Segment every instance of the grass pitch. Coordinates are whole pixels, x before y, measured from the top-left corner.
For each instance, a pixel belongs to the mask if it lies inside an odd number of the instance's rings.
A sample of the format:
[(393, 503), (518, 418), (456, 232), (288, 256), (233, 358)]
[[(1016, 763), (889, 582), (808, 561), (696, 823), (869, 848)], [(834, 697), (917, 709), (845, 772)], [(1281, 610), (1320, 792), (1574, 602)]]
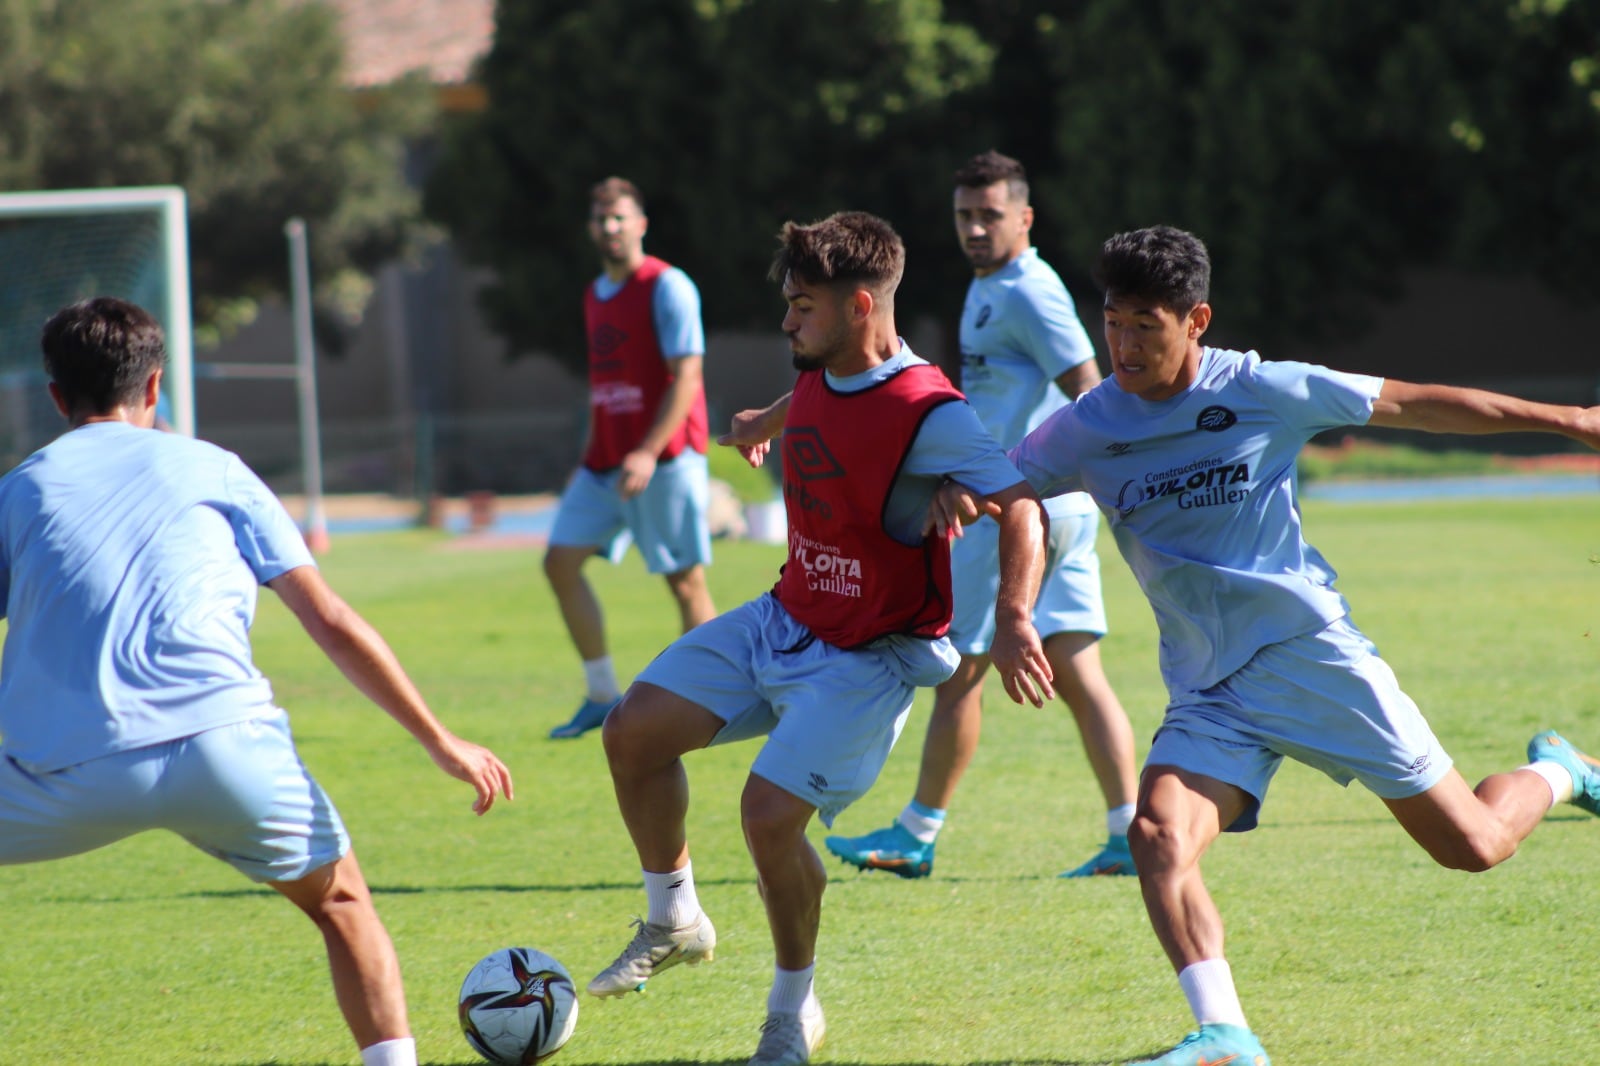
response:
[[(581, 985), (623, 945), (644, 902), (635, 859), (615, 808), (597, 736), (551, 743), (543, 735), (577, 705), (581, 676), (532, 550), (472, 551), (434, 533), (339, 538), (323, 565), (334, 585), (384, 631), (439, 714), (460, 734), (495, 747), (516, 773), (517, 801), (476, 820), (466, 787), (441, 775), (401, 730), (355, 695), (268, 593), (255, 632), (258, 658), (291, 715), (304, 759), (338, 802), (401, 957), (422, 1062), (465, 1065), (477, 1061), (455, 1027), (455, 990), (471, 964), (494, 947), (525, 942), (562, 958)], [(1569, 807), (1553, 813), (1513, 860), (1482, 876), (1440, 871), (1404, 836), (1375, 798), (1291, 763), (1279, 774), (1257, 832), (1220, 839), (1204, 865), (1228, 928), (1228, 951), (1246, 1010), (1276, 1063), (1545, 1063), (1583, 1060), (1600, 1036), (1590, 887), (1600, 881), (1600, 822)], [(914, 883), (831, 864), (816, 982), (830, 1022), (822, 1064), (1111, 1063), (1157, 1051), (1190, 1028), (1189, 1015), (1130, 879), (1059, 882), (1054, 874), (1086, 857), (1103, 836), (1100, 805), (1066, 709), (1017, 708), (991, 682), (984, 743), (954, 805), (932, 878)], [(359, 1061), (331, 998), (319, 937), (289, 904), (166, 834), (149, 834), (70, 861), (0, 869), (6, 924), (0, 960), (0, 1063), (321, 1064)], [(1469, 780), (1522, 763), (1525, 740), (1546, 726), (1600, 749), (1600, 499), (1546, 499), (1306, 507), (1309, 535), (1338, 570), (1357, 622), (1378, 644)], [(665, 973), (640, 997), (585, 1002), (562, 1063), (742, 1063), (754, 1047), (770, 976), (771, 948), (737, 821), (738, 794), (755, 747), (750, 743), (690, 755), (690, 837), (701, 896), (721, 935), (715, 964)], [(1144, 750), (1163, 707), (1150, 613), (1107, 538), (1101, 540), (1111, 626), (1103, 656)], [(665, 590), (631, 557), (622, 567), (591, 566), (625, 679), (675, 635)], [(910, 795), (929, 702), (924, 694), (877, 788), (838, 821), (851, 834), (886, 824)], [(718, 606), (731, 607), (771, 585), (781, 548), (724, 542), (710, 575)]]

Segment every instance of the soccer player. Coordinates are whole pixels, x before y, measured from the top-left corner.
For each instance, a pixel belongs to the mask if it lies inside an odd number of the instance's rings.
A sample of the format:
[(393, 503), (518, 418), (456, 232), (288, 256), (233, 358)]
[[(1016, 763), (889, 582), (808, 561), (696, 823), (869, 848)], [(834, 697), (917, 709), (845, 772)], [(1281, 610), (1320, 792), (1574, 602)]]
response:
[(419, 741), (441, 770), (473, 786), (479, 815), (513, 790), (510, 772), (490, 751), (455, 737), (433, 716), (382, 637), (323, 581), (294, 522), (269, 490), (237, 457), (212, 445), (153, 429), (165, 354), (161, 327), (146, 311), (121, 300), (100, 297), (66, 307), (47, 322), (41, 339), (50, 392), (71, 429), (0, 478), (0, 616), (8, 619), (0, 681), (0, 863), (34, 862), (82, 853), (147, 829), (165, 828), (281, 893), (309, 915), (324, 937), (337, 1001), (367, 1066), (416, 1066), (399, 966), (336, 809), (296, 755), (287, 717), (252, 659), (248, 636), (261, 583), (275, 591), (323, 652), (359, 688)]
[(707, 419), (702, 380), (704, 338), (698, 290), (684, 272), (643, 251), (647, 222), (642, 194), (632, 182), (612, 176), (592, 188), (589, 229), (604, 268), (585, 293), (584, 306), (589, 362), (590, 419), (581, 461), (561, 499), (542, 565), (583, 665), (588, 693), (569, 721), (550, 730), (551, 738), (576, 738), (600, 726), (621, 692), (607, 646), (602, 610), (581, 568), (595, 554), (619, 562), (630, 541), (637, 544), (649, 572), (663, 575), (686, 632), (716, 614), (704, 573), (711, 559), (708, 519)]
[[(1156, 614), (1169, 705), (1146, 760), (1130, 841), (1149, 917), (1200, 1027), (1153, 1062), (1168, 1066), (1267, 1066), (1268, 1056), (1246, 1022), (1223, 950), (1223, 921), (1203, 882), (1198, 861), (1220, 833), (1253, 829), (1272, 777), (1285, 756), (1306, 763), (1345, 785), (1356, 779), (1379, 797), (1416, 843), (1445, 868), (1482, 872), (1508, 858), (1554, 804), (1568, 801), (1600, 814), (1600, 769), (1553, 731), (1539, 734), (1527, 746), (1527, 764), (1469, 787), (1373, 645), (1354, 625), (1330, 564), (1304, 540), (1296, 494), (1296, 457), (1307, 439), (1328, 428), (1360, 424), (1451, 433), (1550, 432), (1600, 448), (1600, 409), (1540, 404), (1475, 389), (1406, 383), (1202, 345), (1211, 317), (1208, 252), (1196, 236), (1165, 226), (1114, 235), (1103, 247), (1095, 270), (1114, 376), (1029, 434), (1009, 455), (1041, 494), (1085, 490), (1095, 498)], [(936, 499), (935, 528), (978, 509), (953, 485)]]
[(948, 679), (958, 659), (946, 638), (951, 603), (948, 537), (925, 535), (928, 507), (941, 476), (967, 477), (999, 516), (1001, 581), (991, 655), (1012, 698), (1040, 705), (1050, 696), (1050, 668), (1030, 619), (1044, 558), (1044, 518), (1039, 502), (941, 371), (915, 356), (896, 334), (893, 297), (904, 268), (904, 245), (886, 221), (851, 211), (809, 225), (785, 224), (771, 272), (789, 305), (783, 323), (799, 374), (793, 392), (764, 410), (740, 412), (722, 443), (736, 445), (753, 464), (761, 464), (771, 439), (782, 433), (784, 489), (790, 524), (787, 561), (772, 591), (685, 634), (644, 669), (604, 725), (603, 736), (619, 806), (641, 862), (649, 909), (630, 944), (587, 987), (596, 996), (626, 995), (667, 967), (711, 959), (716, 932), (699, 905), (685, 832), (688, 789), (683, 753), (766, 734), (742, 793), (741, 817), (775, 947), (776, 971), (754, 1064), (804, 1064), (823, 1038), (824, 1022), (812, 982), (825, 872), (805, 829), (818, 812), (826, 824), (873, 784), (902, 726), (917, 688)]
[[(1091, 344), (1062, 280), (1030, 244), (1033, 215), (1025, 170), (1019, 161), (991, 150), (970, 159), (954, 176), (955, 233), (974, 270), (960, 322), (961, 388), (988, 430), (1003, 447), (1014, 447), (1030, 429), (1102, 380)], [(1106, 629), (1097, 552), (1098, 513), (1088, 495), (1068, 492), (1046, 502), (1050, 533), (1049, 555), (1034, 620), (1053, 670), (1055, 688), (1072, 712), (1107, 809), (1107, 841), (1097, 854), (1061, 877), (1134, 874), (1126, 833), (1133, 816), (1137, 781), (1132, 728), (1101, 666), (1098, 644)], [(826, 837), (827, 850), (860, 869), (886, 869), (909, 879), (929, 875), (936, 843), (955, 790), (978, 746), (997, 583), (997, 526), (979, 522), (952, 546), (955, 604), (949, 639), (962, 657), (952, 678), (937, 687), (914, 797), (892, 826), (858, 837)]]

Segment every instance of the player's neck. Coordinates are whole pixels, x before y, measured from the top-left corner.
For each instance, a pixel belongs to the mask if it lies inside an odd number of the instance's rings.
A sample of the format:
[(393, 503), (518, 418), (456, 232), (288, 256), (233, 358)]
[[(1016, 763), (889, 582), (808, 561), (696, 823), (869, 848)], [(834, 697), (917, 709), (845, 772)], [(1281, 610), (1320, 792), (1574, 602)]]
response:
[(621, 284), (627, 281), (643, 264), (646, 257), (642, 250), (625, 259), (605, 262), (603, 266), (604, 271), (610, 281), (617, 284)]

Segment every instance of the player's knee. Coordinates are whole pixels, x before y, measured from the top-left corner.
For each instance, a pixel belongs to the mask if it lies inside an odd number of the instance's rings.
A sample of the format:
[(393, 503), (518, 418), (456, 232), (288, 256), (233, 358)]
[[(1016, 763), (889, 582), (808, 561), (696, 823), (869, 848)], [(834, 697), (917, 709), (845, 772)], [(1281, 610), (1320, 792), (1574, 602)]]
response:
[(1509, 858), (1516, 850), (1516, 842), (1503, 834), (1493, 832), (1470, 833), (1434, 843), (1427, 849), (1438, 864), (1446, 868), (1471, 873), (1485, 872)]
[(771, 849), (785, 849), (803, 839), (805, 828), (815, 810), (796, 797), (761, 778), (751, 776), (741, 798), (741, 820), (747, 843), (753, 854)]
[(1175, 825), (1142, 812), (1134, 818), (1128, 829), (1128, 843), (1137, 869), (1142, 873), (1153, 873), (1165, 869), (1182, 869), (1193, 862), (1198, 850), (1196, 843)]

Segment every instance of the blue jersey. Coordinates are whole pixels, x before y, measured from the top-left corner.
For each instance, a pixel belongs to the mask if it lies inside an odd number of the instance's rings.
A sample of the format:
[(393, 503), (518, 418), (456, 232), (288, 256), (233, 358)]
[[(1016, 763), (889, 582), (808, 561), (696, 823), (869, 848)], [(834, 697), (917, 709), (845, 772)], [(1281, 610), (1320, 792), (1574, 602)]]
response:
[[(1005, 448), (1013, 447), (1054, 412), (1071, 402), (1055, 385), (1055, 378), (1094, 358), (1094, 350), (1069, 294), (1056, 272), (1030, 247), (995, 272), (971, 281), (964, 304), (959, 335), (962, 364), (961, 387), (988, 432)], [(1046, 508), (1053, 517), (1093, 514), (1094, 505), (1085, 494), (1069, 494), (1053, 498)]]
[[(669, 360), (691, 355), (703, 355), (706, 349), (698, 288), (680, 268), (670, 266), (658, 276), (652, 295), (652, 315), (658, 344), (664, 358)], [(603, 302), (616, 294), (625, 282), (616, 282), (603, 272), (594, 282), (594, 292), (597, 299)]]
[(75, 428), (37, 452), (0, 480), (0, 615), (10, 619), (0, 667), (0, 751), (41, 773), (112, 753), (151, 745), (272, 712), (272, 689), (252, 661), (248, 637), (260, 584), (312, 561), (301, 533), (277, 499), (237, 456), (204, 442), (112, 421)]
[(1110, 378), (1042, 425), (1009, 454), (1041, 495), (1086, 489), (1106, 516), (1119, 547), (1150, 602), (1159, 625), (1162, 674), (1171, 692), (1206, 689), (1233, 673), (1266, 645), (1321, 629), (1349, 612), (1347, 603), (1334, 587), (1335, 571), (1302, 536), (1295, 461), (1306, 440), (1329, 427), (1366, 424), (1383, 383), (1380, 378), (1342, 373), (1302, 363), (1262, 361), (1257, 354), (1205, 348), (1195, 383), (1177, 397), (1154, 403), (1126, 393)]

